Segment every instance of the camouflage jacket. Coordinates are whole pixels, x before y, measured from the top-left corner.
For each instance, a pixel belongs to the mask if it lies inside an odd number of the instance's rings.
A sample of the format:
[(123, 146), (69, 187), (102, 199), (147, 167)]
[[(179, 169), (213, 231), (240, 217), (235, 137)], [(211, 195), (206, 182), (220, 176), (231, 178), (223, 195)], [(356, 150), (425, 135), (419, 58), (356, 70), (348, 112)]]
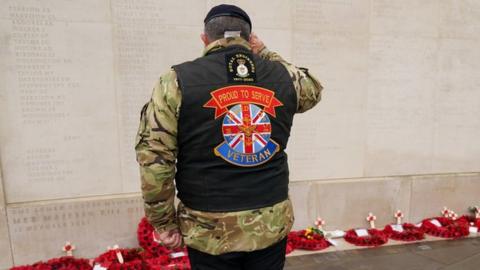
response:
[[(177, 150), (177, 123), (181, 101), (181, 92), (178, 85), (175, 71), (171, 70), (159, 78), (154, 88), (151, 99), (142, 109), (139, 129), (137, 135), (135, 148), (140, 169), (141, 179), (141, 188), (144, 201), (145, 215), (158, 232), (177, 228), (181, 230), (185, 244), (198, 250), (214, 255), (236, 251), (250, 251), (265, 248), (284, 238), (290, 230), (293, 224), (293, 211), (290, 199), (268, 207), (243, 211), (220, 213), (205, 212), (189, 209), (180, 202), (176, 212), (174, 203), (175, 191), (174, 179)], [(321, 85), (306, 69), (298, 68), (288, 63), (277, 54), (265, 48), (259, 52), (260, 57), (273, 61), (279, 61), (286, 67), (292, 78), (298, 98), (297, 112), (303, 112), (313, 107), (320, 101)], [(205, 48), (204, 55), (208, 52), (232, 45), (241, 45), (251, 50), (249, 43), (240, 38), (219, 39)]]

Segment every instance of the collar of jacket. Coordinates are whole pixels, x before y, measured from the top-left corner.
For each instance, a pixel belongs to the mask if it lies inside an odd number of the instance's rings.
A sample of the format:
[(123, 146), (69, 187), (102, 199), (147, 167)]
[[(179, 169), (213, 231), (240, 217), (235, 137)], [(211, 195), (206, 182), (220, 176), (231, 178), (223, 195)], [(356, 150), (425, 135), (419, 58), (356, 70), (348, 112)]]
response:
[(223, 38), (215, 41), (209, 44), (204, 50), (202, 56), (204, 56), (217, 50), (231, 46), (239, 45), (246, 48), (246, 49), (251, 50), (251, 48), (248, 42), (244, 39), (240, 37), (230, 37), (228, 38)]

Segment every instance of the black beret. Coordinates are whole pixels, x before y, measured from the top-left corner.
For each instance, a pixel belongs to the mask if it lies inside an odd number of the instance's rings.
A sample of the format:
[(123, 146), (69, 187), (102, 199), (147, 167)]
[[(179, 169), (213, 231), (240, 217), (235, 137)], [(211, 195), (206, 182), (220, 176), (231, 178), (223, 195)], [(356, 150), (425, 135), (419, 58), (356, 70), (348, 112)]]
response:
[(208, 13), (205, 18), (204, 21), (205, 24), (212, 19), (216, 17), (223, 16), (230, 16), (239, 18), (243, 20), (249, 24), (251, 31), (252, 27), (251, 20), (246, 12), (240, 8), (234, 5), (221, 4), (212, 8)]

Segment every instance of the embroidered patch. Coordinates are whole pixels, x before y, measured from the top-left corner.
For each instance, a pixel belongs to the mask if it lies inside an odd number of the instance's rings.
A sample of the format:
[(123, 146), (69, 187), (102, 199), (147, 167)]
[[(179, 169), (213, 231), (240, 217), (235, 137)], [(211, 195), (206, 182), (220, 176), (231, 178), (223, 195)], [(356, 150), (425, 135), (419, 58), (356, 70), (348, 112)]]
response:
[(228, 54), (225, 56), (227, 71), (227, 75), (229, 83), (249, 83), (256, 82), (256, 70), (255, 65), (250, 54), (246, 53), (236, 53), (232, 54)]
[(225, 140), (214, 149), (214, 153), (228, 162), (235, 165), (248, 167), (260, 165), (271, 159), (279, 150), (279, 146), (271, 137), (272, 128), (269, 116), (276, 117), (275, 108), (283, 105), (279, 100), (274, 97), (274, 92), (267, 89), (253, 86), (243, 85), (238, 85), (221, 88), (210, 93), (212, 97), (204, 106), (206, 108), (215, 108), (215, 119), (224, 116), (222, 124), (222, 133)]

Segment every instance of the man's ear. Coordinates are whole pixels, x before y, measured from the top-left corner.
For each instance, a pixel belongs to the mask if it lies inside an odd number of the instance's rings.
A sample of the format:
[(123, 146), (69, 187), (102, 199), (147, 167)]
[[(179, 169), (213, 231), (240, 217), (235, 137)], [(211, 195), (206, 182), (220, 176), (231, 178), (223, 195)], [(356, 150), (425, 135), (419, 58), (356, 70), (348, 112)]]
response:
[(205, 33), (201, 33), (200, 37), (206, 47), (209, 43), (210, 43), (206, 34)]

